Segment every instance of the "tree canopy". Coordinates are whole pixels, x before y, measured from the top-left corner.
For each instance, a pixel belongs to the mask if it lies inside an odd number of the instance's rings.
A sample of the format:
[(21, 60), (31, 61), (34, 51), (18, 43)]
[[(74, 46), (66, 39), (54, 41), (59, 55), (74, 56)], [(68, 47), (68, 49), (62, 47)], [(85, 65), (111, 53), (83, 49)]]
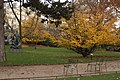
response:
[(118, 40), (116, 36), (115, 35), (115, 31), (116, 29), (114, 24), (117, 20), (118, 15), (114, 13), (113, 14), (114, 10), (113, 8), (109, 8), (110, 5), (108, 4), (103, 4), (100, 2), (95, 2), (91, 0), (91, 3), (89, 0), (87, 3), (87, 1), (83, 3), (84, 2), (77, 3), (79, 4), (74, 6), (76, 6), (74, 14), (70, 20), (66, 21), (68, 25), (67, 26), (65, 25), (61, 28), (61, 32), (59, 38), (57, 36), (56, 43), (57, 41), (60, 46), (63, 46), (69, 49), (71, 49), (77, 52), (78, 53), (82, 54), (84, 57), (88, 55), (94, 51), (94, 50), (97, 46), (106, 45), (111, 45), (109, 44), (115, 45), (117, 40)]
[(22, 40), (25, 44), (27, 42), (31, 42), (35, 43), (36, 41), (36, 43), (44, 40), (42, 34), (43, 36), (42, 25), (40, 22), (40, 18), (36, 16), (30, 18), (24, 22), (23, 23), (22, 28), (23, 26), (22, 30), (22, 34), (23, 38)]
[(46, 0), (43, 2), (40, 0), (28, 0), (28, 2), (24, 3), (23, 6), (27, 8), (27, 7), (31, 7), (30, 8), (32, 11), (36, 11), (39, 17), (41, 14), (43, 15), (47, 18), (50, 18), (60, 20), (62, 18), (68, 19), (67, 20), (71, 18), (73, 10), (72, 3), (73, 2), (70, 2), (67, 0), (64, 2), (60, 2), (60, 0), (57, 2), (53, 0)]

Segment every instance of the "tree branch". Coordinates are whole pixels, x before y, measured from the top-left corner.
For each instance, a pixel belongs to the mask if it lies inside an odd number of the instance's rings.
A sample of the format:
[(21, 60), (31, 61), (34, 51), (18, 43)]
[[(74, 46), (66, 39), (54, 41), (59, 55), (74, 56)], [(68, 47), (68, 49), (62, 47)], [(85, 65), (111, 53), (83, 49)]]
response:
[(13, 8), (12, 0), (10, 0), (9, 5), (13, 13), (19, 24), (20, 24), (20, 21)]

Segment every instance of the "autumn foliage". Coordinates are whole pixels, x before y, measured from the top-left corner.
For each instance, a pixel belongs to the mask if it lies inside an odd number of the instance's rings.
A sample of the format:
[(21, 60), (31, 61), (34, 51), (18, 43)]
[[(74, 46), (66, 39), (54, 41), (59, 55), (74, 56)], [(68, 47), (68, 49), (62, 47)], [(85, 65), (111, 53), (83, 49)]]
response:
[(98, 8), (94, 13), (93, 15), (93, 11), (88, 8), (88, 10), (84, 11), (84, 9), (77, 10), (74, 14), (73, 18), (70, 19), (72, 20), (67, 21), (68, 26), (65, 26), (61, 27), (61, 35), (57, 41), (61, 47), (62, 46), (63, 46), (69, 49), (71, 49), (81, 54), (85, 57), (94, 51), (96, 47), (104, 45), (112, 45), (110, 44), (114, 45), (118, 43), (115, 42), (118, 40), (116, 36), (115, 35), (116, 28), (115, 27), (113, 24), (117, 21), (117, 18), (116, 17), (112, 17), (112, 15), (111, 15), (107, 12), (106, 11), (102, 12), (102, 10), (100, 13), (100, 9), (98, 6)]
[(24, 43), (29, 42), (34, 43), (35, 42), (39, 42), (44, 40), (42, 34), (42, 26), (40, 20), (40, 18), (35, 16), (30, 18), (29, 19), (24, 22), (23, 21), (22, 33), (23, 39), (22, 40)]
[[(48, 40), (52, 43), (54, 44), (55, 43), (58, 45), (56, 46), (64, 47), (75, 51), (80, 54), (81, 54), (85, 57), (90, 54), (98, 47), (100, 47), (104, 45), (120, 45), (120, 38), (119, 33), (120, 35), (120, 29), (117, 29), (114, 23), (119, 20), (118, 19), (117, 15), (114, 15), (113, 10), (113, 8), (110, 8), (110, 4), (106, 3), (107, 4), (101, 4), (105, 2), (103, 2), (100, 0), (102, 2), (97, 3), (90, 1), (92, 2), (85, 2), (85, 4), (77, 5), (75, 5), (77, 9), (75, 9), (75, 11), (73, 14), (71, 19), (66, 21), (61, 19), (62, 22), (64, 22), (64, 24), (62, 23), (63, 24), (56, 29), (52, 24), (53, 29), (48, 28), (50, 29), (49, 30), (42, 27), (41, 24), (40, 20), (37, 17), (28, 19), (23, 25), (23, 36), (25, 36), (27, 37), (23, 38), (23, 41), (32, 41), (34, 42), (43, 40), (43, 41), (47, 39)], [(33, 20), (33, 23), (30, 27), (30, 25)], [(28, 34), (27, 36), (25, 35), (29, 33), (30, 32), (29, 36)], [(49, 26), (48, 24), (47, 26)]]
[(47, 26), (45, 29), (45, 25), (44, 27), (43, 23), (41, 23), (41, 19), (39, 17), (35, 16), (31, 17), (27, 20), (24, 22), (23, 21), (22, 34), (23, 37), (22, 42), (29, 45), (32, 44), (40, 44), (48, 46), (54, 46), (57, 44), (54, 45), (55, 37), (54, 39), (54, 35), (53, 37), (47, 30)]

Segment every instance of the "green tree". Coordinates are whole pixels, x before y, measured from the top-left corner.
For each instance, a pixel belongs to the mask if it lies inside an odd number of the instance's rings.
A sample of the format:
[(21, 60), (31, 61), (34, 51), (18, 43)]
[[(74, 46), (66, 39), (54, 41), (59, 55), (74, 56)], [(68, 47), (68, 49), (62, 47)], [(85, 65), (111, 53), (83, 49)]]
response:
[(27, 0), (29, 1), (22, 6), (26, 7), (30, 7), (31, 9), (32, 10), (37, 12), (39, 16), (40, 15), (42, 14), (47, 18), (51, 18), (60, 20), (61, 18), (70, 19), (70, 18), (72, 15), (73, 9), (70, 2), (67, 0), (64, 1), (66, 2), (60, 2), (60, 0), (58, 1), (50, 0), (46, 0), (43, 2), (40, 0)]

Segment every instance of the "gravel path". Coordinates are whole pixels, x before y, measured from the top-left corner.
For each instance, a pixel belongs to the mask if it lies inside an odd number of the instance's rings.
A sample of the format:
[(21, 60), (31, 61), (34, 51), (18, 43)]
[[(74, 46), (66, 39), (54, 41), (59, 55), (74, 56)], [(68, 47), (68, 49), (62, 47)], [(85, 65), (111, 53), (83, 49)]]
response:
[[(29, 66), (0, 66), (0, 79), (11, 78), (20, 78), (33, 77), (37, 77), (52, 76), (58, 76), (63, 75), (64, 67), (64, 65), (33, 65)], [(118, 61), (111, 61), (107, 62), (107, 69), (108, 73), (110, 71), (120, 71), (120, 60)], [(78, 73), (81, 74), (86, 74), (91, 73), (86, 71), (87, 69), (87, 64), (89, 63), (79, 63), (78, 66)], [(73, 70), (73, 74), (76, 74), (76, 72), (77, 71)], [(105, 70), (106, 69), (101, 70), (104, 72)]]

